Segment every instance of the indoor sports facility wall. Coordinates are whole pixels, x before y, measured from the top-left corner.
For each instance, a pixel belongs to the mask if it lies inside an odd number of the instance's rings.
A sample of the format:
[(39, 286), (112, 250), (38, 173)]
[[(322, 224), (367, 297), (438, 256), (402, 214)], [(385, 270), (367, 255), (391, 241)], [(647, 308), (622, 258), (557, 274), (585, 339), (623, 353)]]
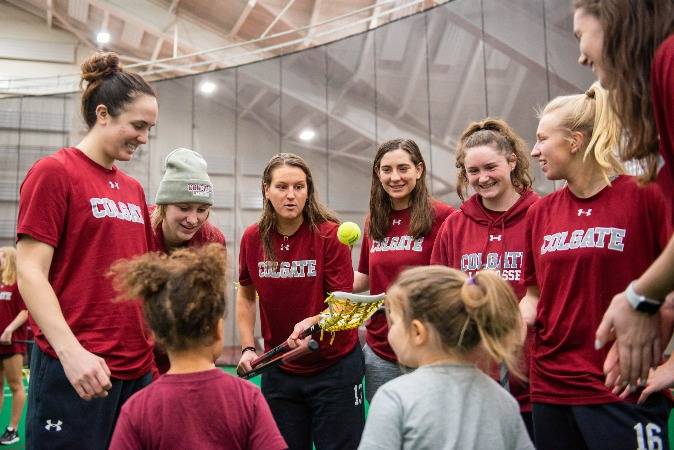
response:
[[(262, 202), (260, 183), (261, 172), (271, 156), (280, 151), (298, 153), (309, 162), (320, 198), (339, 214), (340, 218), (362, 224), (368, 205), (372, 159), (378, 143), (397, 137), (414, 138), (425, 157), (433, 194), (445, 202), (459, 204), (455, 191), (454, 143), (468, 122), (491, 115), (505, 118), (532, 146), (537, 125), (536, 108), (558, 95), (583, 92), (594, 79), (591, 72), (577, 64), (578, 46), (572, 32), (572, 15), (568, 0), (455, 0), (427, 11), (330, 44), (235, 68), (156, 82), (160, 110), (159, 121), (148, 143), (131, 162), (120, 166), (144, 185), (149, 202), (154, 198), (162, 172), (163, 157), (176, 147), (190, 147), (205, 156), (216, 192), (212, 219), (226, 235), (232, 276), (235, 281), (239, 239), (245, 227), (258, 218)], [(0, 245), (13, 244), (19, 186), (29, 167), (40, 157), (52, 153), (60, 147), (77, 144), (85, 130), (79, 115), (79, 94), (0, 99)], [(237, 344), (233, 288), (226, 325), (230, 345)], [(556, 188), (534, 168), (536, 189), (543, 194)], [(216, 91), (207, 96), (199, 90), (203, 80), (215, 83)], [(316, 132), (313, 140), (303, 141), (298, 135), (307, 128)], [(355, 263), (360, 249), (356, 245), (352, 253)]]

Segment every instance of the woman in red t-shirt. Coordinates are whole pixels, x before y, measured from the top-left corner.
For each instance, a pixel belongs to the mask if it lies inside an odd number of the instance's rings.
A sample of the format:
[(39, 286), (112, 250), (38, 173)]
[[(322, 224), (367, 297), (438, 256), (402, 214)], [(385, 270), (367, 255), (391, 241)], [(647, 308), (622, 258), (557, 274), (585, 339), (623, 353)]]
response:
[[(526, 290), (522, 269), (523, 256), (526, 239), (526, 212), (540, 197), (531, 190), (532, 181), (529, 171), (529, 161), (525, 142), (504, 120), (488, 118), (482, 121), (471, 123), (460, 137), (456, 152), (457, 180), (457, 192), (462, 201), (469, 185), (475, 193), (462, 204), (459, 211), (446, 219), (438, 233), (431, 258), (431, 264), (441, 264), (461, 270), (471, 275), (482, 269), (497, 270), (504, 279), (508, 280), (518, 299), (523, 297)], [(508, 388), (518, 401), (528, 431), (533, 440), (533, 430), (528, 384), (514, 377), (506, 377), (505, 368), (489, 373)], [(528, 374), (528, 349), (531, 344), (530, 335), (524, 350), (526, 363), (523, 373)]]
[(621, 174), (622, 168), (613, 150), (621, 138), (621, 127), (608, 105), (607, 92), (596, 83), (585, 94), (557, 97), (546, 106), (541, 115), (532, 156), (538, 160), (542, 171), (549, 180), (566, 180), (563, 188), (546, 196), (530, 207), (527, 216), (527, 245), (524, 264), (527, 293), (520, 305), (525, 321), (536, 330), (531, 360), (530, 381), (536, 447), (540, 449), (578, 448), (601, 449), (667, 448), (667, 424), (670, 408), (669, 400), (663, 394), (654, 394), (640, 406), (635, 395), (623, 400), (605, 385), (602, 368), (607, 349), (595, 350), (595, 331), (614, 295), (622, 290), (657, 257), (667, 243), (671, 226), (663, 195), (656, 186), (642, 186), (632, 177)]
[[(225, 245), (225, 238), (221, 231), (208, 221), (213, 200), (213, 186), (207, 172), (207, 163), (199, 153), (185, 148), (177, 148), (167, 155), (164, 165), (164, 174), (158, 188), (155, 200), (156, 206), (150, 206), (151, 221), (154, 240), (154, 249), (168, 254), (179, 248), (186, 247), (197, 247), (210, 243), (217, 243)], [(169, 361), (166, 353), (155, 345), (154, 354), (158, 372), (163, 375), (169, 368)]]
[[(619, 152), (623, 160), (641, 159), (645, 173), (642, 178), (659, 184), (667, 201), (671, 216), (674, 222), (674, 113), (674, 2), (670, 0), (574, 0), (574, 33), (579, 41), (580, 64), (589, 66), (610, 94), (610, 104), (626, 131)], [(611, 340), (614, 332), (620, 352), (619, 360), (621, 384), (637, 384), (647, 378), (649, 368), (659, 362), (659, 316), (645, 315), (633, 307), (645, 299), (657, 305), (674, 289), (674, 239), (670, 239), (669, 244), (658, 259), (625, 290), (615, 296), (597, 332), (598, 343), (602, 345)], [(665, 366), (654, 380), (656, 390), (674, 382), (674, 368)], [(665, 377), (662, 371), (671, 372)]]
[(154, 90), (137, 74), (125, 71), (115, 53), (96, 53), (82, 63), (82, 80), (86, 85), (81, 98), (83, 118), (90, 130), (75, 147), (63, 148), (35, 163), (28, 172), (20, 190), (17, 236), (17, 265), (20, 290), (31, 316), (36, 345), (33, 350), (27, 412), (27, 448), (60, 447), (96, 449), (107, 447), (119, 409), (129, 396), (150, 382), (153, 363), (151, 340), (147, 333), (139, 303), (114, 301), (117, 295), (105, 274), (114, 261), (148, 252), (152, 238), (146, 198), (140, 183), (117, 168), (114, 162), (130, 160), (139, 146), (147, 143), (149, 130), (157, 122), (158, 108)]
[[(292, 333), (300, 332), (318, 322), (318, 315), (325, 307), (324, 300), (330, 291), (351, 291), (353, 283), (350, 248), (337, 240), (338, 218), (318, 201), (311, 172), (305, 161), (295, 154), (283, 153), (274, 156), (267, 165), (262, 176), (263, 213), (258, 222), (246, 228), (242, 236), (239, 252), (239, 287), (237, 293), (237, 318), (242, 354), (238, 367), (239, 371), (251, 371), (251, 361), (258, 357), (254, 337), (257, 305), (259, 300), (262, 335), (266, 351), (286, 341)], [(320, 347), (317, 351), (300, 359), (270, 370), (262, 375), (261, 388), (284, 438), (291, 449), (312, 449), (312, 439), (317, 449), (357, 449), (364, 425), (363, 388), (363, 359), (356, 330), (345, 330), (321, 339), (316, 335)]]
[[(23, 357), (26, 352), (26, 330), (25, 323), (28, 317), (28, 313), (19, 293), (16, 281), (16, 250), (12, 247), (1, 247), (0, 252), (0, 330), (4, 330), (0, 336), (0, 385), (6, 379), (12, 395), (12, 401), (10, 421), (4, 433), (0, 438), (0, 444), (5, 445), (12, 444), (19, 441), (18, 426), (25, 400), (25, 393), (22, 380)], [(3, 401), (0, 397), (0, 408)]]
[[(373, 294), (384, 293), (403, 269), (414, 266), (428, 265), (436, 235), (445, 218), (452, 212), (453, 208), (433, 199), (430, 195), (426, 182), (426, 166), (422, 155), (416, 143), (408, 139), (395, 139), (381, 144), (373, 161), (369, 213), (365, 220), (365, 235), (363, 239), (358, 269), (354, 274), (353, 292), (369, 291)], [(371, 402), (376, 391), (381, 385), (402, 373), (395, 354), (387, 341), (388, 327), (385, 315), (377, 312), (366, 325), (366, 345), (363, 349), (366, 363), (365, 378), (366, 399)]]

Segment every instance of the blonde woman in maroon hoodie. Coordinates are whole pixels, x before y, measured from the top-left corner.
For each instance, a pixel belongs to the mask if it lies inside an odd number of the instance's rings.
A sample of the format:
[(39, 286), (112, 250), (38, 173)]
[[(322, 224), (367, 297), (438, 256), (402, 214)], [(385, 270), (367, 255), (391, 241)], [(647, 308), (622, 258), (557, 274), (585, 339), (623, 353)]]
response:
[[(475, 193), (462, 204), (459, 210), (447, 218), (438, 233), (431, 257), (431, 264), (440, 264), (459, 269), (471, 275), (482, 269), (497, 270), (505, 280), (509, 281), (518, 298), (522, 298), (527, 290), (523, 283), (522, 264), (525, 241), (525, 216), (529, 207), (540, 198), (531, 189), (532, 179), (528, 170), (529, 165), (525, 142), (504, 120), (488, 118), (482, 121), (471, 123), (463, 132), (456, 150), (456, 166), (458, 170), (457, 192), (462, 201), (469, 185)], [(513, 379), (508, 380), (506, 373), (499, 374), (497, 370), (489, 370), (518, 400), (523, 418), (533, 440), (533, 434), (528, 386), (519, 380)]]

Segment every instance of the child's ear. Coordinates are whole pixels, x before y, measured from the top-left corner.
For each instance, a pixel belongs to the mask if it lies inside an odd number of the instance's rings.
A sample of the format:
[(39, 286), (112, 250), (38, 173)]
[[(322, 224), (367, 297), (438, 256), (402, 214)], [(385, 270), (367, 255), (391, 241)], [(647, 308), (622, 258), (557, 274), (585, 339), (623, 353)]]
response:
[(429, 330), (427, 326), (422, 322), (416, 319), (412, 320), (410, 329), (412, 336), (411, 335), (414, 345), (423, 345), (428, 341), (429, 337)]
[(215, 334), (216, 340), (220, 341), (224, 341), (224, 318), (220, 318), (216, 326)]

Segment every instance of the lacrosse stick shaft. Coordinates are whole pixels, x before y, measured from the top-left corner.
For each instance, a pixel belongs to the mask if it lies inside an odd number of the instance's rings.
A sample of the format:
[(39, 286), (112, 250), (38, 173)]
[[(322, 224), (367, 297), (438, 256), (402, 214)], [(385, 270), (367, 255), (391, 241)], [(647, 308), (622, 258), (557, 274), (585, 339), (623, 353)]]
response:
[[(287, 342), (285, 342), (277, 346), (270, 350), (251, 362), (251, 366), (253, 369), (262, 364), (269, 362), (277, 356), (286, 352), (291, 349), (291, 348)], [(301, 332), (298, 339), (303, 339), (319, 331), (320, 329), (319, 324), (315, 324)]]
[(299, 358), (307, 354), (318, 350), (319, 346), (318, 342), (312, 339), (305, 344), (302, 344), (298, 347), (270, 361), (265, 364), (259, 365), (249, 372), (243, 373), (240, 377), (245, 379), (249, 379), (260, 374), (269, 369), (277, 366), (283, 363), (287, 363)]

